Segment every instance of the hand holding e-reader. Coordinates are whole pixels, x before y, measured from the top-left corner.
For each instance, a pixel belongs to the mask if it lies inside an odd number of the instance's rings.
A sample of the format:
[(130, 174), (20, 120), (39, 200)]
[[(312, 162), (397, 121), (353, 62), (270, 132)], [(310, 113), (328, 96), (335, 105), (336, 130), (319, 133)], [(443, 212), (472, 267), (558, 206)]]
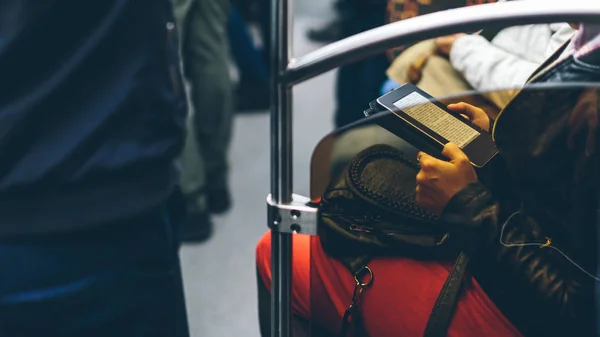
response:
[[(467, 111), (465, 106), (457, 105), (450, 109), (422, 90), (411, 84), (406, 84), (382, 96), (370, 104), (371, 109), (365, 111), (365, 115), (369, 116), (378, 111), (387, 110), (392, 112), (376, 119), (376, 123), (408, 142), (420, 150), (439, 158), (443, 158), (442, 151), (445, 144), (451, 142), (457, 145), (467, 156), (474, 167), (482, 167), (492, 159), (498, 152), (489, 132), (478, 125), (483, 117), (478, 113), (472, 110)], [(478, 120), (470, 121), (459, 115), (462, 113)], [(463, 112), (451, 111), (458, 110)]]

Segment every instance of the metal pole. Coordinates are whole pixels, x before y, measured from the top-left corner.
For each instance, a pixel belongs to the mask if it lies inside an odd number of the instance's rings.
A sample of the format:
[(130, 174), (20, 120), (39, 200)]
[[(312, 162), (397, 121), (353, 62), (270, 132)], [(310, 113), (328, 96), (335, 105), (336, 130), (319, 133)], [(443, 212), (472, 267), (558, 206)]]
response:
[[(271, 193), (273, 201), (277, 203), (288, 203), (292, 201), (293, 182), (292, 177), (293, 158), (292, 135), (291, 85), (281, 81), (282, 76), (286, 70), (290, 61), (291, 41), (291, 1), (285, 0), (271, 0), (271, 34), (270, 38), (271, 56), (271, 88), (272, 92), (271, 113)], [(272, 263), (271, 314), (271, 337), (291, 337), (291, 306), (292, 234), (271, 231), (272, 245), (271, 249)], [(271, 225), (277, 219), (269, 219)]]

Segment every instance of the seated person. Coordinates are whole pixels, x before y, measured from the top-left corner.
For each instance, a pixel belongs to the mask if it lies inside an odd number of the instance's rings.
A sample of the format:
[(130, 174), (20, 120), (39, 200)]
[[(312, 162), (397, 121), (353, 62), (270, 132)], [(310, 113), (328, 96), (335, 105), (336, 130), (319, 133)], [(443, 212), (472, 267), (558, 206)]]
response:
[[(479, 34), (456, 34), (422, 42), (408, 49), (396, 59), (387, 72), (389, 79), (382, 87), (382, 92), (388, 92), (403, 83), (412, 82), (436, 97), (440, 97), (473, 89), (487, 93), (487, 98), (501, 110), (516, 91), (504, 89), (517, 89), (523, 86), (528, 78), (544, 60), (573, 35), (573, 29), (566, 24), (537, 24), (509, 27), (498, 31), (484, 30)], [(417, 67), (418, 76), (413, 75)], [(428, 58), (425, 64), (423, 57)]]
[[(556, 103), (551, 92), (536, 99), (508, 105), (495, 122), (491, 122), (483, 110), (465, 103), (448, 106), (452, 110), (465, 114), (475, 123), (485, 129), (492, 127), (500, 152), (499, 159), (505, 170), (494, 170), (494, 179), (504, 190), (483, 187), (465, 154), (453, 144), (447, 144), (443, 152), (451, 161), (445, 162), (419, 152), (421, 170), (417, 176), (417, 201), (420, 206), (441, 216), (459, 215), (471, 219), (471, 225), (447, 228), (451, 235), (472, 231), (478, 237), (468, 253), (473, 260), (471, 280), (463, 291), (447, 334), (451, 337), (564, 336), (595, 336), (594, 288), (597, 260), (596, 217), (600, 155), (596, 127), (598, 115), (598, 88), (582, 89), (572, 90), (571, 99)], [(399, 257), (373, 258), (369, 265), (375, 276), (375, 283), (361, 295), (360, 309), (367, 334), (378, 337), (422, 336), (433, 305), (448, 275), (451, 265), (434, 261), (419, 261)], [(308, 319), (334, 336), (339, 334), (342, 317), (350, 302), (355, 285), (352, 275), (341, 262), (325, 254), (316, 236), (293, 235), (292, 305), (296, 317)], [(532, 83), (561, 83), (568, 73), (571, 82), (600, 82), (600, 25), (584, 24), (566, 47), (561, 48), (547, 64), (559, 59), (560, 67), (533, 78)], [(270, 233), (259, 241), (256, 255), (260, 288), (269, 289), (271, 280)], [(269, 325), (268, 298), (259, 297), (262, 334), (267, 337)], [(540, 249), (539, 245), (510, 246), (505, 243), (546, 242), (546, 237), (554, 238), (555, 243), (572, 261), (553, 248)]]

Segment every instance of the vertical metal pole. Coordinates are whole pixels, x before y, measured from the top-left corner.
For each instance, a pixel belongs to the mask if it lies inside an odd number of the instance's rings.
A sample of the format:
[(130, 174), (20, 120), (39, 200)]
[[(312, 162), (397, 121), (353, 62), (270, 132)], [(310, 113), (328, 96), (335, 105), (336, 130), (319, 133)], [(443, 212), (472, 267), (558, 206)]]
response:
[[(292, 23), (291, 1), (285, 0), (271, 0), (271, 34), (270, 38), (271, 56), (271, 88), (272, 92), (271, 113), (271, 193), (273, 201), (279, 203), (287, 203), (291, 201), (293, 185), (292, 174), (293, 162), (292, 131), (291, 86), (280, 81), (281, 76), (286, 70), (290, 60)], [(272, 231), (272, 248), (271, 327), (271, 337), (291, 337), (291, 300), (292, 240), (291, 234)], [(275, 221), (270, 217), (268, 221)]]

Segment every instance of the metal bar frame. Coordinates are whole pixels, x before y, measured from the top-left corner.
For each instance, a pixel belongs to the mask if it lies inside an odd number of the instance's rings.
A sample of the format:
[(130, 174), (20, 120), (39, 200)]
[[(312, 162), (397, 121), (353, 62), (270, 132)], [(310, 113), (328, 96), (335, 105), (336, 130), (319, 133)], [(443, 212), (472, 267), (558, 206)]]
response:
[[(273, 92), (271, 104), (271, 192), (269, 198), (273, 204), (283, 206), (292, 204), (293, 183), (292, 176), (293, 159), (292, 134), (292, 86), (335, 68), (382, 52), (390, 48), (443, 35), (494, 27), (499, 28), (517, 25), (559, 22), (600, 22), (600, 6), (594, 1), (585, 0), (559, 1), (544, 1), (542, 6), (538, 1), (522, 1), (487, 4), (460, 8), (429, 14), (390, 24), (361, 33), (331, 44), (299, 58), (292, 59), (293, 0), (271, 0), (272, 33), (270, 42), (272, 67), (271, 72), (271, 83)], [(271, 337), (291, 337), (291, 306), (292, 234), (278, 229), (278, 220), (269, 211), (268, 220), (272, 238)]]

